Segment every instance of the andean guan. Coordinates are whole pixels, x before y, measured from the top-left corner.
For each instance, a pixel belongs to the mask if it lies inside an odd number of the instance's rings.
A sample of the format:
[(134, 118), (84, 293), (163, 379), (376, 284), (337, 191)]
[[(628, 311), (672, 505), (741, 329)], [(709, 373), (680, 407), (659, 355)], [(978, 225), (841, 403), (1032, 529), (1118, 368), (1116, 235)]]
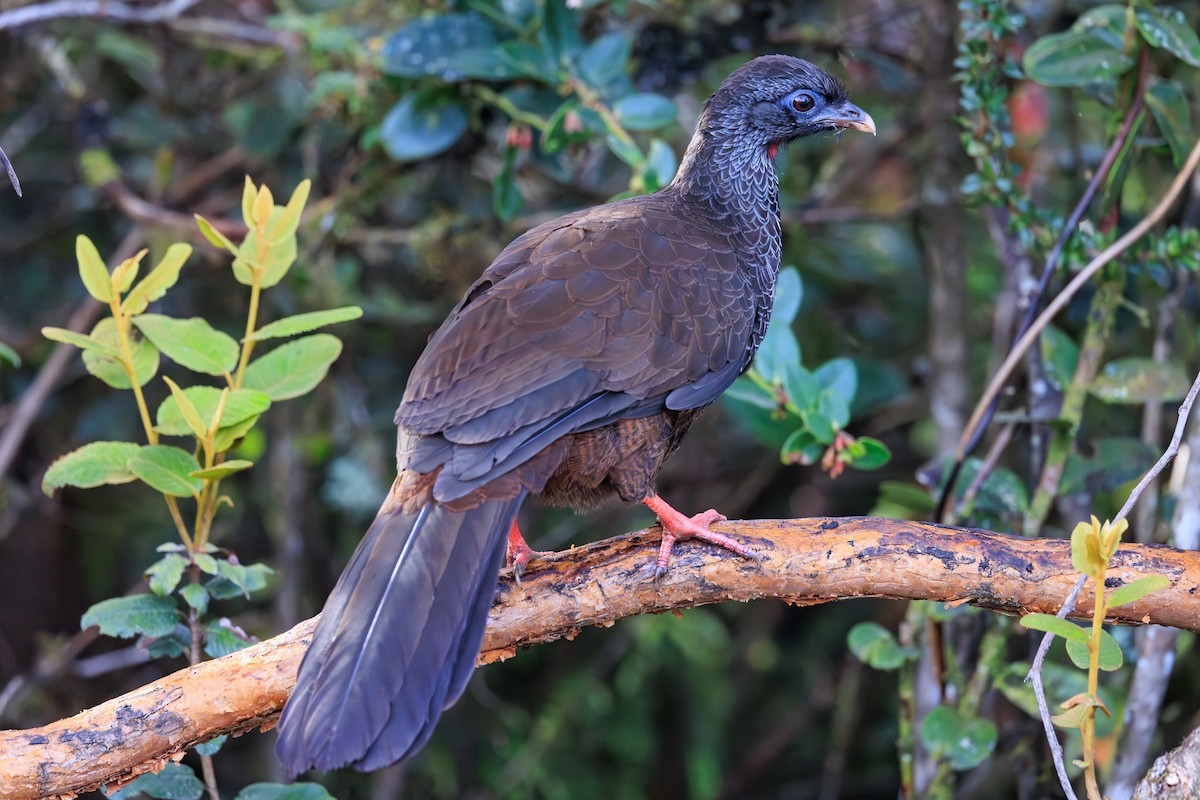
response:
[(767, 329), (781, 257), (781, 226), (773, 159), (780, 145), (810, 134), (846, 128), (874, 133), (873, 119), (850, 101), (839, 81), (803, 59), (780, 55), (755, 58), (732, 73), (708, 100), (674, 181), (656, 193), (574, 212), (533, 228), (506, 247), (435, 332), (414, 367), (396, 415), (398, 478), (328, 600), (279, 725), (278, 756), (289, 773), (351, 765), (366, 772), (412, 756), (426, 743), (442, 711), (459, 699), (473, 671), (502, 561), (521, 569), (534, 554), (516, 529), (515, 514), (528, 494), (551, 504), (588, 509), (614, 494), (627, 502), (643, 502), (656, 513), (664, 530), (654, 577), (664, 574), (674, 541), (695, 537), (747, 557), (746, 547), (708, 527), (722, 516), (713, 510), (688, 518), (657, 496), (652, 479), (698, 415), (747, 369)]

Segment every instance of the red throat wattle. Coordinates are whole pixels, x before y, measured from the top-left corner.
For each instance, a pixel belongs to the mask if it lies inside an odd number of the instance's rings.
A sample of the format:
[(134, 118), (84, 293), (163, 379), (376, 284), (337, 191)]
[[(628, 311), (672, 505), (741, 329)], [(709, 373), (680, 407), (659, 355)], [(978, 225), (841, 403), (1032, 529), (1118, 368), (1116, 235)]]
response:
[(774, 142), (767, 145), (767, 154), (772, 161), (776, 156), (779, 146), (778, 142)]

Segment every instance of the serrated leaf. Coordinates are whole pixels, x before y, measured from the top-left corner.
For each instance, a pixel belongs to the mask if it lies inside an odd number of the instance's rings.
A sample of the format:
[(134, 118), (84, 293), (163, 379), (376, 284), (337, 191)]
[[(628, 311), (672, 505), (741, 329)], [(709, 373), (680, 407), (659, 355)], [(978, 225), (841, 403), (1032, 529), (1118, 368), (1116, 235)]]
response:
[[(272, 401), (265, 393), (252, 389), (241, 389), (228, 392), (222, 412), (221, 431), (231, 428), (248, 419), (256, 418), (270, 407)], [(165, 435), (187, 436), (192, 432), (185, 419), (176, 399), (172, 396), (166, 399), (157, 409), (155, 430)], [(193, 405), (204, 422), (205, 430), (210, 428), (223, 390), (206, 386), (195, 386), (182, 390), (184, 394)], [(215, 447), (219, 451), (225, 448)]]
[(247, 786), (236, 796), (235, 800), (335, 800), (324, 787), (314, 783), (295, 783), (286, 785), (273, 783), (256, 783)]
[(1147, 42), (1154, 47), (1164, 49), (1192, 66), (1200, 67), (1200, 38), (1181, 10), (1173, 8), (1138, 8), (1135, 13), (1138, 28)]
[(1180, 366), (1171, 362), (1139, 357), (1128, 357), (1114, 360), (1106, 364), (1089, 388), (1091, 393), (1108, 403), (1123, 404), (1143, 404), (1147, 402), (1174, 402), (1183, 398), (1190, 387), (1191, 382)]
[(190, 477), (190, 473), (200, 469), (200, 465), (192, 454), (179, 448), (165, 445), (148, 445), (141, 448), (137, 454), (128, 461), (129, 468), (136, 476), (156, 490), (164, 494), (177, 497), (190, 497), (199, 493), (203, 487), (203, 481)]
[(192, 477), (207, 480), (220, 480), (230, 475), (244, 470), (253, 466), (253, 462), (245, 460), (232, 459), (214, 467), (195, 471), (189, 474)]
[(76, 237), (76, 255), (80, 274), (83, 284), (91, 296), (102, 303), (109, 303), (113, 300), (112, 287), (112, 280), (106, 266), (97, 249), (90, 239), (82, 234)]
[(205, 626), (204, 633), (204, 652), (212, 658), (219, 658), (243, 649), (252, 643), (238, 631), (232, 628), (227, 619), (209, 621)]
[(207, 611), (209, 603), (209, 595), (206, 589), (200, 583), (188, 583), (179, 590), (180, 595), (188, 605), (202, 615)]
[(235, 256), (238, 255), (238, 249), (236, 245), (217, 229), (207, 219), (197, 214), (194, 217), (198, 227), (203, 236), (212, 244), (218, 247), (222, 247)]
[(1020, 620), (1021, 625), (1029, 629), (1052, 633), (1065, 639), (1084, 643), (1088, 642), (1088, 632), (1075, 623), (1049, 614), (1036, 613), (1023, 616)]
[(108, 599), (93, 605), (86, 611), (81, 620), (81, 628), (97, 626), (104, 635), (125, 638), (141, 635), (156, 637), (167, 636), (173, 632), (178, 621), (175, 603), (171, 599), (151, 594), (140, 594)]
[(907, 661), (913, 660), (920, 655), (914, 648), (901, 646), (891, 632), (874, 622), (862, 622), (853, 626), (847, 636), (847, 643), (852, 653), (861, 661), (876, 669), (887, 670), (897, 669)]
[(1110, 592), (1107, 599), (1109, 609), (1134, 602), (1150, 594), (1169, 587), (1172, 583), (1167, 577), (1159, 575), (1151, 575), (1136, 579)]
[[(118, 357), (110, 356), (97, 350), (84, 350), (83, 361), (88, 372), (101, 380), (111, 387), (119, 389), (130, 389), (131, 385), (124, 367)], [(159, 354), (157, 348), (139, 334), (131, 330), (129, 336), (131, 353), (134, 371), (139, 386), (143, 386), (151, 380), (157, 372), (159, 364)], [(119, 353), (119, 346), (116, 321), (109, 317), (105, 317), (98, 322), (91, 332), (91, 337), (115, 353)]]
[(204, 794), (204, 787), (190, 767), (181, 764), (167, 763), (159, 772), (141, 775), (111, 796), (110, 800), (130, 800), (144, 795), (159, 800), (198, 800)]
[(43, 491), (50, 496), (55, 489), (65, 486), (88, 488), (109, 484), (121, 484), (133, 481), (137, 478), (128, 468), (127, 463), (140, 449), (139, 445), (129, 442), (100, 441), (87, 444), (56, 459), (46, 471), (42, 484)]
[(192, 251), (191, 245), (176, 243), (170, 246), (161, 261), (139, 282), (132, 289), (122, 302), (122, 308), (127, 314), (134, 315), (142, 313), (149, 304), (161, 298), (177, 281), (182, 268)]
[(167, 596), (176, 588), (190, 562), (185, 556), (175, 553), (170, 553), (152, 565), (145, 573), (149, 580), (149, 587), (154, 594), (160, 596)]
[(160, 314), (144, 314), (132, 318), (132, 322), (159, 350), (177, 363), (193, 371), (216, 376), (220, 376), (232, 371), (236, 367), (240, 351), (237, 341), (227, 334), (216, 330), (203, 318), (178, 319)]
[(65, 329), (47, 326), (42, 328), (41, 333), (49, 340), (72, 345), (84, 350), (90, 350), (114, 359), (119, 357), (117, 349), (88, 335)]
[(245, 339), (248, 341), (259, 341), (276, 338), (288, 337), (311, 331), (326, 326), (360, 318), (364, 312), (357, 306), (347, 306), (337, 308), (293, 315), (276, 321), (264, 326)]
[(342, 344), (336, 337), (326, 334), (315, 334), (285, 344), (250, 363), (245, 372), (243, 385), (250, 389), (256, 389), (266, 393), (273, 402), (298, 397), (312, 390), (326, 375), (329, 368), (341, 352)]

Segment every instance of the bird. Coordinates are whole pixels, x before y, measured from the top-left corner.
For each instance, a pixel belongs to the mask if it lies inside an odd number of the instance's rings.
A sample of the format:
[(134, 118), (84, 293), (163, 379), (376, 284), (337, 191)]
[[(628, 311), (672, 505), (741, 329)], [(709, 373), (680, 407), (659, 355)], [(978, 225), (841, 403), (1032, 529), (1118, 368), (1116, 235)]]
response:
[(521, 570), (537, 555), (522, 538), (515, 517), (526, 497), (586, 511), (611, 498), (647, 505), (659, 518), (663, 535), (652, 569), (656, 581), (666, 572), (674, 542), (694, 538), (751, 558), (749, 547), (709, 527), (724, 517), (713, 509), (690, 517), (668, 505), (655, 491), (654, 476), (703, 409), (715, 401), (749, 366), (767, 330), (781, 258), (781, 222), (774, 159), (779, 147), (804, 136), (848, 129), (875, 133), (875, 124), (832, 75), (796, 56), (772, 55), (752, 59), (731, 73), (709, 97), (673, 181), (659, 191), (574, 212), (536, 226), (511, 242), (468, 290), (427, 343), (411, 372), (396, 417), (398, 475), (326, 603), (279, 723), (276, 757), (290, 774), (350, 766), (367, 772), (410, 758), (427, 742), (442, 712), (461, 696), (473, 672), (502, 564)]

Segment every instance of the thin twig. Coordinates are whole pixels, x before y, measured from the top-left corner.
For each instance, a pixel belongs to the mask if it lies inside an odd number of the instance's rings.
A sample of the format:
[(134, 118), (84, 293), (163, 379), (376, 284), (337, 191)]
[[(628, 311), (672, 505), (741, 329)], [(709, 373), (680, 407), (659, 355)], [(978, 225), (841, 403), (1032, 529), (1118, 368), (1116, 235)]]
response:
[(152, 24), (163, 22), (179, 16), (200, 0), (173, 0), (154, 6), (137, 6), (111, 0), (56, 0), (52, 2), (24, 6), (0, 13), (0, 30), (18, 28), (54, 19), (87, 17), (119, 21)]
[(978, 402), (959, 442), (958, 458), (962, 458), (971, 440), (973, 432), (981, 422), (993, 399), (997, 397), (1018, 363), (1037, 340), (1039, 335), (1051, 321), (1098, 271), (1122, 254), (1160, 222), (1187, 184), (1190, 175), (1200, 161), (1200, 140), (1197, 140), (1181, 170), (1157, 205), (1131, 229), (1089, 262), (1055, 298), (1031, 325), (1028, 331), (1017, 341)]
[(0, 163), (4, 168), (13, 187), (18, 197), (22, 197), (23, 195), (20, 183), (17, 175), (9, 159), (1, 147), (0, 150)]

